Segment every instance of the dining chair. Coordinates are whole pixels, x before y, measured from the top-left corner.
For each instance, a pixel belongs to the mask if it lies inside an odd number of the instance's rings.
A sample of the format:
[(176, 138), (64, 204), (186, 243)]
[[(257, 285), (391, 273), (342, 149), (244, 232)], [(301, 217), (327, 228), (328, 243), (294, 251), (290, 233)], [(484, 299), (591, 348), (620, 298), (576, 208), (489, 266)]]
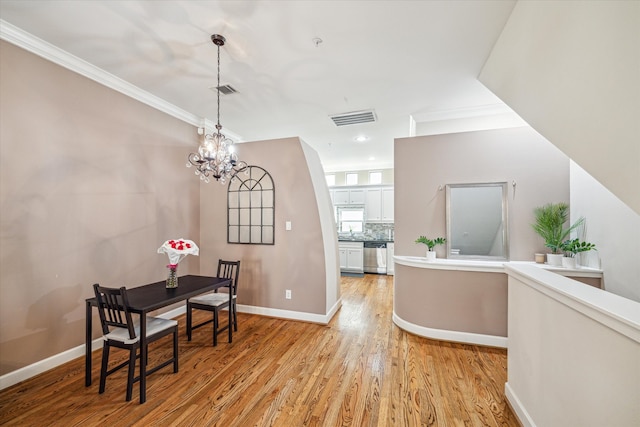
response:
[[(132, 397), (133, 384), (139, 380), (140, 376), (134, 377), (136, 361), (140, 356), (140, 323), (139, 319), (134, 320), (129, 306), (126, 288), (109, 288), (94, 284), (94, 290), (103, 333), (104, 345), (103, 344), (100, 378), (99, 393), (105, 392), (106, 377), (128, 365), (126, 401), (130, 401)], [(146, 371), (147, 376), (168, 365), (173, 363), (173, 373), (178, 373), (178, 321), (171, 319), (165, 319), (147, 316), (146, 321), (146, 342), (148, 351), (148, 344), (173, 333), (173, 354), (171, 358)], [(129, 356), (128, 360), (108, 370), (110, 347), (115, 347), (129, 350)]]
[[(217, 346), (217, 339), (218, 333), (225, 331), (229, 327), (229, 342), (232, 343), (232, 335), (231, 328), (237, 332), (237, 306), (236, 306), (240, 261), (228, 261), (220, 259), (218, 263), (217, 276), (231, 279), (231, 283), (229, 287), (222, 287), (211, 293), (195, 297), (187, 300), (187, 335), (188, 341), (191, 341), (192, 335), (192, 331), (209, 323), (213, 323), (213, 346)], [(192, 325), (192, 310), (195, 309), (209, 311), (214, 314), (212, 318), (196, 325)], [(219, 321), (220, 317), (219, 312), (226, 307), (229, 309), (233, 318), (232, 322), (220, 328)]]

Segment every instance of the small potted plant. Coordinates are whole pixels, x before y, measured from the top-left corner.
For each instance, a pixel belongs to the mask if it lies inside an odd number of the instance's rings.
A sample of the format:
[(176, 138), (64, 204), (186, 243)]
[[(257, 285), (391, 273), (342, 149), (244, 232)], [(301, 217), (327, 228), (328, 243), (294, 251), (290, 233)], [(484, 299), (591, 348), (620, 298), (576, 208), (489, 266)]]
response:
[(429, 248), (426, 253), (426, 257), (428, 261), (432, 261), (436, 259), (436, 253), (434, 250), (435, 246), (444, 244), (447, 239), (440, 237), (433, 239), (429, 239), (425, 236), (421, 236), (415, 240), (415, 243), (419, 243), (424, 244)]
[(576, 254), (592, 250), (597, 250), (594, 244), (587, 242), (581, 241), (577, 238), (572, 240), (571, 239), (567, 240), (562, 243), (561, 248), (564, 253), (564, 257), (562, 259), (562, 267), (576, 269)]
[(535, 232), (541, 236), (544, 240), (545, 246), (551, 249), (552, 253), (547, 255), (547, 263), (551, 265), (562, 266), (562, 247), (563, 243), (569, 236), (571, 232), (584, 223), (585, 218), (581, 217), (574, 223), (567, 228), (563, 225), (567, 222), (569, 213), (569, 204), (562, 202), (558, 203), (550, 204), (535, 208), (534, 211), (536, 221), (532, 226)]

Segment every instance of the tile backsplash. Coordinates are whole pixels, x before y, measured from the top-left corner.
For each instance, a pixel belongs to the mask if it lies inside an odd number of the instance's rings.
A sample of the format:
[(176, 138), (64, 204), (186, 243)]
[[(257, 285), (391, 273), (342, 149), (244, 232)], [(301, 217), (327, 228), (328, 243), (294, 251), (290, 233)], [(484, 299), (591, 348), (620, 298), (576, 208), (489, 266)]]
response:
[(394, 223), (365, 223), (364, 234), (370, 236), (381, 239), (386, 239), (393, 240), (394, 236)]

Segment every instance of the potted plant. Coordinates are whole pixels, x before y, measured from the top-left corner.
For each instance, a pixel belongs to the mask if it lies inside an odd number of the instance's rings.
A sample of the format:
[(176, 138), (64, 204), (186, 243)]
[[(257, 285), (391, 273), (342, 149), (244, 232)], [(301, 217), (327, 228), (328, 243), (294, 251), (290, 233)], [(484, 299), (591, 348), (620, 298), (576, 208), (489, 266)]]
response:
[(567, 222), (569, 213), (569, 204), (562, 202), (554, 204), (552, 203), (534, 209), (534, 212), (536, 221), (532, 226), (535, 232), (541, 236), (544, 240), (545, 246), (551, 249), (552, 253), (547, 255), (547, 263), (551, 265), (562, 266), (562, 245), (569, 236), (571, 232), (584, 223), (584, 219), (582, 216), (574, 223), (565, 229), (565, 223)]
[(424, 236), (419, 236), (419, 238), (415, 240), (415, 243), (420, 243), (425, 244), (428, 248), (426, 255), (428, 261), (435, 260), (436, 256), (436, 252), (434, 250), (435, 246), (444, 244), (447, 239), (440, 237), (433, 239), (429, 239)]
[(563, 242), (561, 246), (562, 251), (564, 251), (564, 256), (562, 259), (562, 263), (563, 267), (576, 269), (576, 254), (592, 250), (597, 250), (594, 244), (587, 242), (581, 241), (577, 238), (572, 240), (570, 239)]

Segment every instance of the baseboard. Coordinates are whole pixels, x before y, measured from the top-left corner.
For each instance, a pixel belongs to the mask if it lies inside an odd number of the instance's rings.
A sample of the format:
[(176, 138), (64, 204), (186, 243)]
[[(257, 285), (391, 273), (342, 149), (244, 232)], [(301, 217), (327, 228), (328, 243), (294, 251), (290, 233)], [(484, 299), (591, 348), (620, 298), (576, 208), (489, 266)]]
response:
[[(85, 356), (85, 345), (83, 344), (11, 372), (4, 375), (0, 376), (0, 390), (4, 389), (66, 363), (77, 358)], [(340, 298), (326, 315), (322, 315), (293, 311), (241, 305), (237, 306), (239, 312), (262, 315), (265, 316), (323, 324), (326, 325), (335, 314), (342, 304), (342, 300)], [(174, 318), (186, 313), (186, 306), (184, 305), (156, 316), (167, 319)], [(99, 338), (92, 342), (92, 351), (102, 348), (103, 339)]]
[(329, 322), (341, 307), (342, 305), (342, 298), (341, 296), (331, 308), (326, 315), (327, 319), (326, 325)]
[(341, 272), (341, 276), (348, 277), (355, 277), (362, 278), (364, 277), (364, 273), (359, 273), (345, 272)]
[[(0, 376), (0, 390), (7, 388), (25, 380), (54, 368), (84, 355), (85, 353), (85, 345), (83, 344), (32, 364)], [(92, 351), (102, 347), (102, 338), (92, 341)]]
[(238, 304), (237, 306), (238, 312), (244, 313), (261, 315), (263, 316), (302, 321), (327, 325), (342, 303), (342, 299), (340, 298), (328, 313), (323, 315), (304, 312), (269, 308), (244, 305)]
[(402, 329), (417, 335), (428, 338), (439, 340), (456, 342), (494, 347), (503, 348), (507, 348), (507, 338), (505, 337), (464, 332), (423, 327), (404, 320), (397, 315), (394, 310), (393, 315), (393, 322)]
[(513, 410), (520, 423), (523, 427), (535, 427), (536, 425), (533, 420), (529, 415), (527, 411), (508, 382), (505, 385), (505, 395), (509, 404)]

